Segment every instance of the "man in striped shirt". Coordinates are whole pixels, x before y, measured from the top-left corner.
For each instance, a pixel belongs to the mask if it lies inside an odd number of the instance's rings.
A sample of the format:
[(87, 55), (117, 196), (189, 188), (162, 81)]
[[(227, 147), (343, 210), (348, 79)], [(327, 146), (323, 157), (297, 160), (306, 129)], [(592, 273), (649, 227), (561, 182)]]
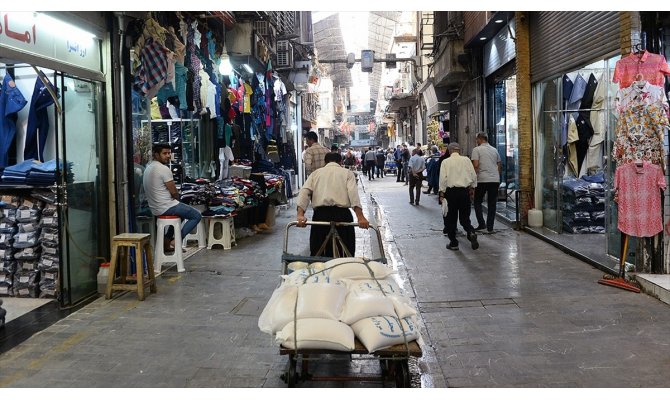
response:
[(323, 167), (325, 164), (325, 155), (331, 151), (318, 143), (318, 137), (316, 133), (312, 131), (310, 131), (304, 135), (308, 147), (304, 153), (304, 160), (306, 175), (308, 176), (317, 169)]

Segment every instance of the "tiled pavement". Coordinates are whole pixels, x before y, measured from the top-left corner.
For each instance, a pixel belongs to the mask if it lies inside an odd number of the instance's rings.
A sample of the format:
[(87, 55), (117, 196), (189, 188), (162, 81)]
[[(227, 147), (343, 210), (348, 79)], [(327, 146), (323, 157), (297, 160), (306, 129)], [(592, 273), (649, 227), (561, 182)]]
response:
[[(473, 252), (463, 236), (459, 252), (446, 251), (439, 209), (434, 196), (422, 195), (421, 207), (407, 204), (407, 188), (390, 177), (360, 185), (367, 215), (381, 225), (387, 257), (414, 295), (422, 318), (425, 357), (411, 362), (414, 387), (669, 387), (670, 307), (651, 297), (596, 284), (603, 273), (525, 233), (514, 231), (497, 222), (495, 234), (480, 235), (480, 249)], [(285, 387), (279, 376), (287, 362), (269, 336), (258, 331), (257, 318), (279, 279), (284, 225), (295, 216), (294, 210), (282, 211), (273, 232), (243, 239), (231, 250), (203, 250), (186, 261), (187, 273), (178, 274), (173, 267), (159, 278), (158, 291), (140, 303), (134, 294), (120, 294), (111, 300), (100, 298), (0, 356), (0, 387)], [(355, 358), (314, 364), (321, 370), (366, 374), (379, 373), (377, 360)], [(300, 387), (392, 387), (392, 383), (304, 382)], [(308, 231), (295, 228), (289, 250), (306, 253)], [(359, 254), (372, 255), (369, 235), (361, 234), (358, 241)]]

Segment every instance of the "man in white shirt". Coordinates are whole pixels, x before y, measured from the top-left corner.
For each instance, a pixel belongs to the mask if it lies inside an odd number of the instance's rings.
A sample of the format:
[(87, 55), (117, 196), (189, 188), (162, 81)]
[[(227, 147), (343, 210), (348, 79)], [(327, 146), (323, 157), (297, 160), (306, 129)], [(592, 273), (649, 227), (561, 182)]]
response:
[(455, 251), (459, 249), (456, 237), (457, 221), (465, 229), (468, 239), (471, 243), (472, 250), (476, 250), (479, 246), (476, 233), (470, 222), (471, 197), (477, 184), (477, 179), (475, 171), (471, 161), (466, 157), (460, 156), (460, 145), (456, 142), (451, 142), (448, 147), (450, 156), (443, 161), (440, 169), (439, 192), (439, 202), (446, 200), (448, 205), (447, 220), (447, 234), (450, 241), (446, 247), (451, 250)]
[[(408, 162), (409, 195), (410, 199), (410, 204), (419, 206), (423, 175), (422, 174), (426, 167), (424, 158), (419, 155), (417, 148), (412, 151), (413, 154)], [(416, 197), (414, 196), (414, 192), (416, 192)]]
[[(486, 228), (488, 232), (493, 232), (493, 228), (495, 220), (498, 191), (500, 183), (501, 161), (500, 155), (496, 149), (488, 143), (488, 138), (485, 133), (481, 132), (477, 134), (476, 141), (478, 145), (472, 152), (472, 162), (477, 175), (477, 185), (474, 196), (474, 207), (478, 225), (474, 230), (482, 230)], [(483, 200), (485, 193), (487, 196), (487, 218), (484, 222), (482, 206)]]
[[(152, 145), (152, 153), (153, 159), (147, 166), (144, 172), (143, 179), (143, 184), (144, 190), (150, 210), (154, 216), (177, 216), (186, 221), (181, 230), (182, 239), (196, 227), (202, 217), (201, 213), (194, 208), (179, 201), (179, 194), (176, 187), (172, 173), (167, 165), (171, 155), (171, 148), (169, 144), (161, 143)], [(173, 231), (168, 231), (166, 243), (164, 250), (170, 251), (175, 249), (175, 241), (173, 238)]]
[[(300, 190), (297, 202), (297, 226), (305, 228), (307, 220), (305, 213), (310, 201), (314, 210), (312, 221), (354, 222), (349, 208), (353, 208), (360, 228), (367, 229), (369, 224), (362, 211), (356, 180), (353, 172), (341, 166), (341, 155), (337, 153), (329, 153), (325, 155), (326, 165), (313, 172), (308, 178)], [(312, 226), (310, 232), (310, 255), (315, 256), (323, 244), (330, 230), (329, 226)], [(355, 233), (353, 227), (338, 227), (337, 231), (347, 249), (352, 256), (355, 254)], [(320, 256), (333, 257), (332, 245), (328, 242), (324, 251)], [(344, 254), (343, 250), (340, 246), (340, 254)]]

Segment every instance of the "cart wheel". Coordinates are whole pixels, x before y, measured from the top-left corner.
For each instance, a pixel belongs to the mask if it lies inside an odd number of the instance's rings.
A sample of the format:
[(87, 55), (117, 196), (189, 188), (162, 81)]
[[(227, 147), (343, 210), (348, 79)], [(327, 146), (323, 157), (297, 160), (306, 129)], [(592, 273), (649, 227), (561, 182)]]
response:
[(401, 388), (410, 388), (410, 382), (409, 369), (407, 360), (402, 361), (396, 361), (395, 366), (395, 377), (396, 387)]
[(381, 359), (379, 360), (381, 371), (381, 376), (384, 381), (388, 378), (389, 374), (389, 361), (386, 359)]
[(287, 372), (287, 377), (286, 381), (289, 388), (294, 388), (297, 381), (296, 362), (296, 361), (292, 356), (289, 362), (289, 368)]

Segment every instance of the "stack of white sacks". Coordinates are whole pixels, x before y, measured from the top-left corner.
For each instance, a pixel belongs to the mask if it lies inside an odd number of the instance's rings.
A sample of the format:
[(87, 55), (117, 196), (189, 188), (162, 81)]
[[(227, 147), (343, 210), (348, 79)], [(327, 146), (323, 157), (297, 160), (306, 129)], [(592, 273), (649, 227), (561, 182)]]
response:
[(360, 258), (337, 258), (324, 263), (306, 263), (294, 262), (289, 265), (294, 271), (282, 277), (282, 283), (274, 292), (260, 316), (258, 325), (261, 331), (275, 336), (275, 342), (289, 349), (313, 349), (351, 351), (355, 348), (354, 337), (358, 338), (370, 353), (399, 344), (408, 343), (419, 338), (419, 331), (416, 322), (417, 311), (411, 306), (410, 300), (396, 282), (394, 271), (381, 263)]

